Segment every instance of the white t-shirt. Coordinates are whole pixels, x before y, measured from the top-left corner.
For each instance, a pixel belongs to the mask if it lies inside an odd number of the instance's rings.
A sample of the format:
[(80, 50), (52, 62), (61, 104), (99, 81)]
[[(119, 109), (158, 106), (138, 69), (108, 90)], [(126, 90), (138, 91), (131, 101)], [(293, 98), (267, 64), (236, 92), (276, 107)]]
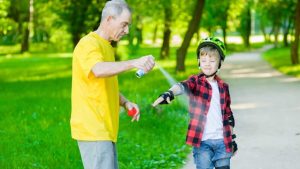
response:
[(207, 115), (207, 119), (203, 135), (202, 140), (202, 141), (210, 139), (219, 139), (223, 138), (223, 123), (221, 110), (220, 97), (218, 85), (216, 81), (212, 82), (209, 82), (212, 88), (212, 96), (210, 105), (209, 110)]

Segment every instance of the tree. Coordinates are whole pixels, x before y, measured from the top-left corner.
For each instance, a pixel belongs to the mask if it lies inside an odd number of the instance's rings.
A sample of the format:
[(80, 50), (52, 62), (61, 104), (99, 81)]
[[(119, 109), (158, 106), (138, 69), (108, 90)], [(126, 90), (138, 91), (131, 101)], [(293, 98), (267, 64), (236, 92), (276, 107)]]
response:
[(251, 27), (251, 3), (249, 0), (245, 6), (245, 7), (240, 16), (240, 25), (238, 29), (241, 35), (245, 45), (248, 49), (250, 47), (250, 43)]
[(169, 57), (170, 44), (171, 32), (172, 14), (172, 5), (171, 0), (167, 0), (163, 2), (164, 12), (164, 27), (163, 42), (160, 53), (160, 59), (164, 59)]
[(224, 42), (226, 45), (227, 26), (227, 22), (230, 14), (229, 11), (231, 3), (231, 1), (227, 0), (222, 1), (216, 0), (208, 0), (205, 6), (204, 12), (203, 14), (203, 18), (201, 22), (201, 27), (206, 28), (210, 35), (210, 36), (214, 36), (214, 32), (218, 29), (220, 28), (222, 29)]
[(29, 27), (30, 21), (30, 16), (33, 14), (30, 14), (30, 6), (33, 7), (33, 1), (29, 2), (29, 0), (24, 0), (20, 1), (16, 0), (11, 0), (11, 2), (9, 10), (8, 17), (13, 19), (14, 21), (18, 23), (18, 31), (20, 35), (21, 33), (21, 51), (22, 53), (29, 50), (29, 43), (30, 25)]
[(296, 7), (295, 24), (295, 32), (294, 41), (291, 48), (291, 58), (292, 64), (299, 64), (299, 56), (298, 52), (299, 44), (300, 26), (300, 0), (298, 0), (297, 3)]
[(18, 31), (18, 24), (13, 19), (8, 17), (8, 13), (10, 6), (10, 1), (2, 1), (0, 4), (0, 39), (0, 43), (7, 44), (15, 44), (17, 41), (16, 35)]
[(62, 0), (64, 1), (57, 0), (55, 4), (58, 6), (53, 10), (58, 13), (63, 20), (63, 21), (67, 23), (68, 27), (68, 31), (71, 33), (72, 37), (72, 42), (74, 46), (76, 45), (81, 37), (88, 32), (99, 26), (101, 18), (101, 11), (106, 1), (100, 0)]
[(296, 2), (295, 0), (285, 0), (284, 3), (281, 3), (280, 8), (281, 8), (282, 18), (282, 25), (283, 33), (284, 37), (283, 38), (284, 46), (287, 47), (289, 45), (288, 40), (288, 36), (290, 33), (290, 31), (294, 23), (295, 12)]
[(198, 0), (195, 6), (191, 21), (189, 23), (188, 29), (186, 33), (183, 41), (180, 48), (177, 50), (176, 63), (176, 71), (185, 71), (185, 67), (184, 63), (188, 47), (193, 36), (193, 35), (197, 30), (198, 26), (200, 23), (203, 9), (205, 2), (205, 0)]
[(265, 28), (268, 26), (272, 27), (270, 33), (269, 31), (270, 37), (272, 33), (274, 36), (274, 43), (276, 48), (278, 45), (278, 35), (280, 34), (280, 30), (284, 31), (283, 32), (284, 38), (284, 45), (288, 47), (288, 36), (292, 27), (294, 23), (294, 19), (296, 1), (294, 0), (259, 0), (257, 4), (257, 12), (260, 19), (261, 29), (262, 27), (262, 31), (264, 34), (266, 40), (267, 38)]
[(256, 14), (259, 19), (259, 26), (260, 30), (262, 33), (264, 37), (264, 41), (266, 42), (270, 42), (270, 38), (269, 37), (266, 29), (270, 24), (270, 19), (268, 18), (267, 9), (268, 5), (267, 1), (264, 1), (260, 0), (260, 1), (256, 3)]

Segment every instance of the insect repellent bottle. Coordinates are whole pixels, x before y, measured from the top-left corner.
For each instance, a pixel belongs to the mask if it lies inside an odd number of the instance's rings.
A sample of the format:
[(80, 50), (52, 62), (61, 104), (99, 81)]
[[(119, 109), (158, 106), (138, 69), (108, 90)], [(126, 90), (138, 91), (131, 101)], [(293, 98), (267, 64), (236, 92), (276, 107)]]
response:
[(136, 75), (139, 79), (140, 78), (145, 75), (145, 73), (143, 69), (140, 69), (136, 71)]

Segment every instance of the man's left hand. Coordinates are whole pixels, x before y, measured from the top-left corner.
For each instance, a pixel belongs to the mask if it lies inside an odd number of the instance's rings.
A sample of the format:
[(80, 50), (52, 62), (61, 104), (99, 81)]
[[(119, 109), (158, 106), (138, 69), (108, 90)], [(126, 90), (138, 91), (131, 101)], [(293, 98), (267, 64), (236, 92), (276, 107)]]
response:
[(125, 103), (125, 108), (128, 110), (126, 111), (134, 109), (136, 110), (135, 116), (134, 114), (133, 117), (131, 121), (134, 122), (135, 121), (139, 121), (140, 115), (140, 113), (138, 105), (134, 103), (128, 101), (128, 102)]

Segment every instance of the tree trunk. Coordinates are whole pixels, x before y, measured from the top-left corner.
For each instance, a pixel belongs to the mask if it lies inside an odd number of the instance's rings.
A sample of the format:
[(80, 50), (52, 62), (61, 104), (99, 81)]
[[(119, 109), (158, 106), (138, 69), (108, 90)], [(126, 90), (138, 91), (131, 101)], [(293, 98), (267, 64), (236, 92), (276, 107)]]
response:
[(288, 21), (287, 19), (288, 23), (287, 22), (288, 25), (284, 27), (284, 46), (287, 47), (288, 47), (289, 43), (288, 42), (288, 37), (290, 30), (292, 21), (291, 23), (291, 17), (288, 17)]
[(29, 32), (30, 30), (29, 34), (29, 38), (32, 39), (32, 36), (33, 38), (35, 32), (33, 31), (35, 30), (34, 27), (34, 0), (30, 0), (29, 11)]
[(197, 43), (199, 43), (199, 42), (201, 38), (199, 28), (198, 28), (196, 32)]
[(74, 48), (76, 46), (80, 39), (80, 33), (78, 32), (73, 32), (72, 37), (72, 41)]
[(277, 22), (274, 28), (274, 45), (276, 49), (278, 46), (278, 39), (279, 31), (280, 27), (279, 26)]
[(142, 27), (137, 27), (136, 30), (136, 36), (137, 40), (135, 46), (136, 49), (139, 49), (140, 45), (143, 43), (143, 39), (142, 32), (142, 30), (143, 32)]
[(266, 42), (264, 43), (269, 42), (268, 36), (266, 32), (265, 27), (264, 21), (261, 21), (260, 24), (260, 28), (262, 32), (264, 37), (264, 42)]
[(298, 52), (299, 44), (300, 26), (300, 21), (299, 23), (300, 17), (300, 0), (298, 0), (297, 3), (296, 9), (295, 24), (295, 34), (294, 41), (291, 48), (291, 58), (292, 64), (299, 64), (299, 56)]
[(164, 30), (163, 42), (160, 53), (160, 59), (165, 59), (169, 57), (170, 44), (171, 30), (172, 14), (172, 12), (171, 5), (166, 5), (164, 11), (165, 15), (165, 19)]
[(111, 44), (114, 49), (115, 56), (115, 60), (118, 61), (122, 60), (121, 59), (121, 58), (117, 53), (118, 42), (114, 41), (112, 41)]
[(225, 10), (225, 14), (223, 18), (224, 22), (224, 23), (221, 24), (221, 28), (223, 33), (223, 41), (226, 47), (227, 43), (226, 39), (227, 33), (227, 27), (228, 15), (230, 14), (228, 14), (230, 6), (230, 5), (229, 1), (227, 4), (226, 2)]
[(172, 30), (168, 29), (164, 31), (163, 43), (161, 49), (160, 55), (160, 59), (165, 59), (169, 57), (170, 43), (171, 31)]
[(23, 53), (29, 50), (29, 35), (30, 33), (28, 25), (26, 23), (26, 27), (24, 31), (23, 32), (23, 38), (21, 46), (21, 53)]
[(136, 49), (139, 49), (139, 47), (143, 42), (143, 38), (142, 34), (143, 28), (142, 17), (139, 15), (136, 17), (137, 23), (135, 31), (135, 37), (137, 40), (135, 46)]
[(247, 14), (246, 26), (245, 39), (245, 45), (248, 49), (250, 47), (250, 43), (251, 27), (251, 11), (249, 6), (247, 9), (246, 15)]
[(205, 0), (198, 0), (197, 2), (194, 10), (192, 19), (189, 23), (188, 29), (185, 36), (181, 46), (177, 51), (176, 66), (176, 71), (185, 71), (185, 66), (184, 62), (188, 47), (192, 38), (200, 23), (203, 9), (205, 2)]
[(81, 3), (80, 1), (73, 0), (71, 1), (74, 9), (75, 7), (76, 9), (77, 10), (72, 10), (71, 13), (72, 18), (70, 22), (69, 28), (72, 35), (72, 42), (74, 47), (76, 46), (80, 39), (82, 34), (85, 33), (85, 22), (87, 18), (87, 13), (88, 7), (90, 4), (92, 0), (86, 0), (86, 2), (85, 3)]
[(21, 53), (23, 53), (29, 50), (30, 31), (32, 29), (32, 25), (30, 24), (33, 24), (33, 0), (30, 0), (29, 3), (28, 10), (26, 10), (27, 15), (26, 13), (25, 15), (26, 17), (25, 22), (23, 25), (21, 22), (21, 26), (23, 31), (23, 37), (21, 47)]
[(223, 41), (226, 47), (227, 43), (226, 38), (227, 34), (226, 27), (222, 27), (223, 35)]
[(156, 23), (153, 33), (153, 36), (152, 41), (154, 45), (156, 42), (157, 36), (158, 24)]

